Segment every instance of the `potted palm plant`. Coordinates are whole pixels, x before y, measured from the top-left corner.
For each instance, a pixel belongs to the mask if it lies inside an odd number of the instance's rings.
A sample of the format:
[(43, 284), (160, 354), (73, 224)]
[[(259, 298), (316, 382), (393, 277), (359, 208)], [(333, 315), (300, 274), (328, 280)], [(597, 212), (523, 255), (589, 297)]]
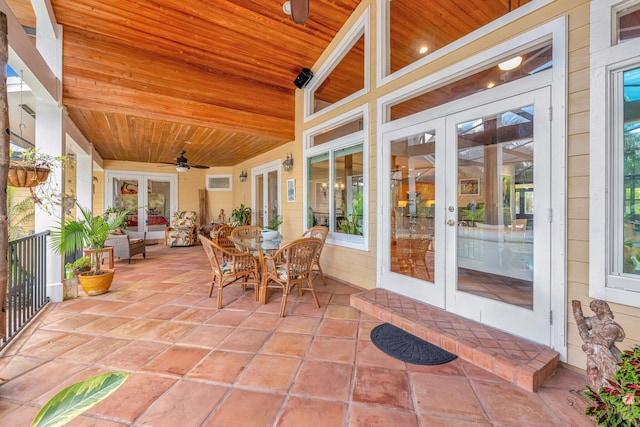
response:
[(101, 270), (101, 260), (106, 241), (110, 233), (121, 226), (124, 222), (128, 211), (122, 211), (108, 219), (101, 216), (93, 216), (89, 209), (78, 205), (82, 217), (78, 219), (67, 218), (61, 221), (60, 225), (51, 232), (51, 247), (60, 254), (67, 255), (88, 247), (95, 251), (96, 261), (93, 265), (93, 269), (79, 274), (78, 278), (83, 289), (88, 295), (99, 295), (108, 291), (113, 280), (114, 270)]
[(245, 225), (250, 225), (251, 221), (252, 208), (248, 207), (243, 204), (239, 204), (241, 205), (233, 209), (229, 217), (229, 221), (231, 225), (235, 227)]

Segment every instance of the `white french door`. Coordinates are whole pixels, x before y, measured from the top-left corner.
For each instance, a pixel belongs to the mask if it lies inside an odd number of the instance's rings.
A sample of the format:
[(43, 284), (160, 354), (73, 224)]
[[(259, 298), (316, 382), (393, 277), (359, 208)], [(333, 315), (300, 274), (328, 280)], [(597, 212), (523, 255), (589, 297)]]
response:
[(127, 228), (134, 231), (147, 231), (147, 239), (163, 239), (165, 234), (165, 228), (169, 223), (172, 215), (177, 209), (177, 178), (175, 174), (164, 174), (142, 173), (115, 171), (105, 171), (105, 178), (106, 189), (105, 194), (105, 209), (113, 207), (119, 210), (129, 209), (130, 213), (127, 219)]
[(445, 120), (441, 118), (436, 120), (407, 127), (384, 134), (383, 157), (385, 161), (383, 172), (383, 187), (389, 189), (387, 202), (383, 204), (390, 207), (384, 211), (382, 234), (385, 238), (382, 249), (383, 261), (382, 283), (394, 291), (418, 300), (443, 308), (445, 304), (444, 255), (444, 245), (435, 244), (444, 236), (444, 218), (442, 210), (444, 203), (444, 191), (442, 191), (444, 179), (445, 145), (444, 147)]
[(551, 207), (551, 131), (549, 115), (550, 88), (543, 88), (470, 108), (468, 102), (455, 103), (444, 116), (383, 134), (383, 186), (388, 189), (383, 210), (382, 268), (381, 284), (388, 289), (461, 315), (547, 345), (551, 344), (550, 308), (551, 304), (551, 247), (549, 214)]
[(450, 144), (447, 151), (446, 224), (446, 276), (452, 279), (447, 281), (446, 305), (448, 310), (547, 345), (551, 344), (550, 310), (551, 304), (550, 213), (551, 205), (551, 138), (549, 112), (550, 88), (543, 88), (447, 116), (447, 140)]
[(262, 227), (268, 226), (270, 221), (281, 215), (281, 187), (280, 183), (281, 167), (279, 161), (275, 161), (252, 169), (252, 224)]

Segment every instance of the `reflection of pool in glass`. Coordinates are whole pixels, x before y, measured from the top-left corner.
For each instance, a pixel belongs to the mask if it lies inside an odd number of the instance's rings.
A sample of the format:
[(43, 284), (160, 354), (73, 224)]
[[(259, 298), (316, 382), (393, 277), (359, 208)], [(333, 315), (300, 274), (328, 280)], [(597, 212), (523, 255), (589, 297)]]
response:
[(458, 232), (458, 267), (529, 281), (533, 281), (533, 236), (531, 230), (512, 232), (510, 228), (506, 228), (502, 226), (493, 226), (477, 223), (478, 227), (459, 227)]

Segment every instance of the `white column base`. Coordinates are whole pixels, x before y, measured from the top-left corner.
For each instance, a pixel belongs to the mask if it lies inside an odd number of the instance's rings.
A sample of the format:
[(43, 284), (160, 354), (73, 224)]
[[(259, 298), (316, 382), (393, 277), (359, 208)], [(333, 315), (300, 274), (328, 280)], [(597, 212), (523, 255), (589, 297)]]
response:
[(63, 284), (61, 283), (55, 283), (51, 284), (47, 284), (47, 297), (49, 298), (50, 302), (55, 302), (53, 303), (62, 302), (63, 300)]

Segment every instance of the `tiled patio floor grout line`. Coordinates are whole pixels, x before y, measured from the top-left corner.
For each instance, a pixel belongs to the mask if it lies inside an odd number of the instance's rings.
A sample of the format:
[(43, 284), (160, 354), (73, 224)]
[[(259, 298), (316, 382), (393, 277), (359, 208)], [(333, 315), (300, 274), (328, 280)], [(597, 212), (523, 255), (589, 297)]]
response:
[[(258, 305), (248, 297), (252, 293), (226, 288), (223, 310), (215, 310), (206, 295), (208, 283), (192, 274), (195, 270), (210, 273), (206, 268), (195, 269), (191, 266), (205, 260), (202, 248), (194, 247), (180, 252), (188, 262), (172, 265), (172, 272), (160, 278), (143, 273), (177, 253), (169, 248), (157, 247), (149, 250), (147, 260), (133, 260), (131, 265), (117, 261), (118, 284), (103, 300), (85, 298), (48, 307), (40, 315), (37, 328), (32, 326), (16, 339), (13, 354), (19, 357), (43, 354), (34, 344), (53, 331), (57, 336), (90, 338), (68, 341), (63, 352), (51, 346), (58, 357), (38, 358), (24, 366), (30, 369), (16, 375), (9, 353), (0, 353), (0, 374), (13, 372), (8, 382), (0, 383), (0, 424), (23, 425), (55, 388), (40, 387), (36, 398), (21, 397), (18, 384), (28, 387), (34, 376), (28, 374), (50, 362), (76, 367), (72, 378), (83, 378), (95, 369), (100, 371), (130, 365), (139, 385), (147, 378), (157, 378), (148, 385), (159, 384), (146, 400), (127, 385), (81, 417), (76, 425), (94, 424), (113, 426), (110, 421), (118, 419), (129, 425), (165, 426), (174, 417), (179, 417), (187, 425), (192, 416), (180, 415), (181, 405), (175, 394), (192, 385), (194, 391), (211, 390), (224, 393), (198, 403), (197, 425), (218, 425), (229, 416), (253, 422), (253, 411), (265, 409), (262, 425), (283, 427), (290, 424), (305, 425), (298, 417), (309, 404), (323, 415), (313, 419), (318, 427), (372, 426), (377, 418), (386, 424), (411, 427), (473, 423), (476, 418), (486, 425), (524, 424), (519, 419), (532, 404), (536, 411), (535, 419), (547, 425), (591, 425), (570, 411), (559, 411), (538, 393), (527, 394), (498, 378), (481, 372), (461, 360), (437, 367), (421, 367), (404, 364), (377, 351), (366, 334), (381, 321), (349, 306), (350, 295), (361, 290), (327, 278), (328, 286), (315, 286), (323, 305), (319, 311), (303, 296), (291, 295), (285, 318), (271, 322), (279, 306), (275, 294), (266, 306)], [(84, 313), (97, 317), (96, 323), (119, 315), (129, 320), (149, 320), (141, 310), (133, 317), (110, 311), (117, 306), (132, 307), (146, 300), (177, 314), (136, 338), (97, 332), (103, 325), (73, 329)], [(71, 343), (86, 343), (105, 337), (124, 340), (128, 345), (118, 348), (120, 357), (142, 348), (154, 356), (127, 361), (101, 356), (96, 362), (87, 362)], [(459, 398), (476, 400), (482, 410), (472, 415), (446, 400), (436, 407), (425, 399), (425, 389), (446, 388), (451, 381), (464, 389)], [(288, 360), (298, 364), (292, 372), (285, 375), (286, 387), (276, 386), (256, 376), (258, 355), (270, 361)], [(185, 365), (183, 373), (171, 374), (165, 370), (171, 360), (161, 356), (179, 347), (183, 351), (194, 349), (189, 357), (200, 359)], [(229, 402), (243, 403), (236, 398), (250, 392), (254, 396), (281, 396), (276, 406), (230, 407)], [(328, 387), (323, 377), (316, 378), (313, 369), (328, 369), (344, 365), (344, 374), (326, 378), (340, 394), (324, 391), (316, 386)], [(246, 337), (260, 337), (259, 348), (245, 347), (230, 334), (222, 338), (225, 328), (247, 332)], [(397, 389), (391, 383), (367, 382), (367, 375), (385, 374), (390, 379), (406, 376), (408, 389)], [(496, 394), (509, 393), (509, 407), (492, 403)], [(218, 366), (223, 352), (232, 354), (238, 364)], [(543, 387), (540, 393), (565, 393), (556, 380), (552, 387)], [(396, 401), (401, 392), (409, 393), (408, 408)], [(210, 338), (191, 336), (199, 330), (214, 332)], [(517, 416), (503, 417), (507, 407), (517, 408)], [(196, 315), (179, 310), (176, 306), (198, 309)], [(179, 404), (160, 418), (170, 402)], [(175, 320), (181, 313), (194, 322)], [(285, 354), (293, 348), (303, 348), (302, 353)], [(335, 350), (350, 357), (331, 357)], [(229, 375), (218, 376), (219, 369), (230, 370)], [(60, 378), (57, 385), (65, 379), (59, 372), (50, 378)], [(121, 412), (105, 412), (106, 408), (121, 408)], [(574, 375), (562, 370), (562, 375), (573, 380)], [(190, 270), (189, 280), (176, 279), (185, 275)], [(2, 396), (13, 389), (11, 399)], [(483, 392), (488, 388), (494, 390), (490, 396)], [(160, 330), (170, 340), (160, 339)], [(351, 349), (339, 350), (347, 342)], [(197, 370), (205, 361), (211, 365)]]

